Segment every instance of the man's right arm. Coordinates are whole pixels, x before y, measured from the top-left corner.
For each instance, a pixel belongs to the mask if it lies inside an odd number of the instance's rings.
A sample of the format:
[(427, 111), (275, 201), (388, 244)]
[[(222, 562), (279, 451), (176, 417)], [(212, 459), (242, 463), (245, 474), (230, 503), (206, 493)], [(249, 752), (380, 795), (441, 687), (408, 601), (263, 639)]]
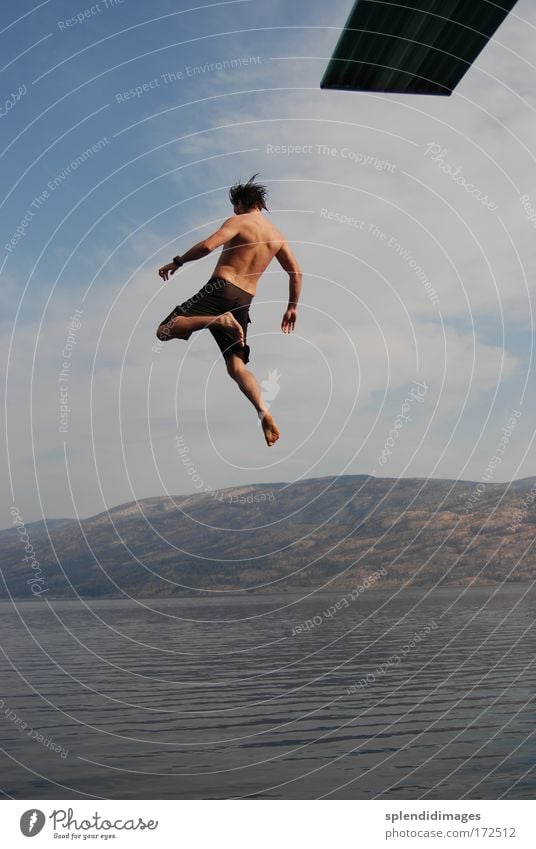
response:
[(169, 275), (172, 275), (183, 264), (203, 258), (235, 236), (239, 230), (239, 225), (237, 222), (237, 216), (233, 216), (225, 221), (217, 231), (207, 238), (197, 243), (184, 254), (180, 256), (174, 257), (173, 261), (161, 267), (158, 272), (160, 277), (167, 281)]
[(282, 267), (289, 275), (289, 300), (287, 309), (283, 317), (281, 328), (284, 332), (290, 332), (294, 329), (296, 318), (297, 306), (301, 291), (302, 281), (302, 271), (296, 259), (287, 242), (285, 240), (276, 255), (278, 261)]

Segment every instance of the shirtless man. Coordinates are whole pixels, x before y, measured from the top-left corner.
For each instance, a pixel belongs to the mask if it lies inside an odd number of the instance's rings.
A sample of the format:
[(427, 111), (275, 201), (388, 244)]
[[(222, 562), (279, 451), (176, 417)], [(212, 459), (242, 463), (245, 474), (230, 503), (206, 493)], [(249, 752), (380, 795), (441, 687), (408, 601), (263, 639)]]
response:
[(289, 301), (281, 323), (282, 332), (289, 333), (294, 330), (302, 279), (302, 272), (283, 234), (263, 216), (262, 210), (266, 208), (266, 187), (255, 182), (255, 174), (246, 184), (235, 184), (228, 192), (235, 215), (227, 219), (217, 231), (159, 269), (159, 276), (165, 281), (183, 264), (203, 258), (219, 247), (223, 247), (212, 276), (202, 289), (188, 300), (176, 307), (159, 325), (156, 335), (162, 342), (173, 338), (187, 340), (193, 332), (208, 328), (214, 337), (224, 357), (228, 373), (257, 410), (267, 444), (270, 448), (279, 438), (279, 431), (263, 399), (256, 377), (245, 367), (249, 357), (249, 347), (246, 342), (249, 306), (256, 292), (257, 282), (274, 256), (289, 276)]

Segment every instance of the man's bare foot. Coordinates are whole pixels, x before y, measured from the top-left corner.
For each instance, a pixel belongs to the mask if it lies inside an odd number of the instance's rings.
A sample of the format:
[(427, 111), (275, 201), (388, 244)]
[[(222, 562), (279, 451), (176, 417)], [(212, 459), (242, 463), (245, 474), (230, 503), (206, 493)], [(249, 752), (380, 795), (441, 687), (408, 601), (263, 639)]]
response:
[(279, 439), (280, 433), (271, 414), (268, 412), (260, 412), (259, 417), (267, 445), (270, 447)]
[(231, 312), (226, 312), (214, 319), (212, 324), (216, 326), (220, 326), (224, 328), (242, 345), (244, 345), (244, 333), (241, 326)]

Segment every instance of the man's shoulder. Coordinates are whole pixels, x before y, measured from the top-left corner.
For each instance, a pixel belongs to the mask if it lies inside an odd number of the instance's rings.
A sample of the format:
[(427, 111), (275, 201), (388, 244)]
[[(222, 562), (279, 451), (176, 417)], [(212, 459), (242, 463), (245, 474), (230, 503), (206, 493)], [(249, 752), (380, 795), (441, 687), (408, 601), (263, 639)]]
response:
[(263, 230), (270, 235), (271, 240), (275, 241), (279, 241), (282, 243), (286, 241), (286, 239), (282, 232), (275, 226), (272, 222), (265, 218), (262, 219)]

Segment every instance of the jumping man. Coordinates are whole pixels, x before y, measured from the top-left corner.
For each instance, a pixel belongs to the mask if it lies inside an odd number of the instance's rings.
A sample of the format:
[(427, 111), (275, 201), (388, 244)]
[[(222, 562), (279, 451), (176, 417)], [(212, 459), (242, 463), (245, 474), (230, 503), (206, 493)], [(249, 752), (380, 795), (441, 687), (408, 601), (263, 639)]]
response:
[(200, 259), (223, 245), (222, 250), (211, 278), (194, 296), (176, 307), (161, 323), (157, 330), (157, 336), (162, 342), (174, 338), (187, 340), (193, 332), (208, 328), (221, 350), (230, 376), (254, 406), (260, 419), (267, 445), (272, 446), (279, 438), (279, 431), (264, 401), (256, 377), (246, 368), (250, 350), (246, 342), (249, 307), (256, 292), (257, 282), (274, 256), (289, 276), (289, 301), (281, 323), (282, 332), (289, 333), (294, 330), (302, 279), (302, 272), (283, 234), (265, 218), (262, 211), (266, 206), (266, 187), (255, 182), (256, 174), (247, 183), (234, 185), (228, 192), (235, 214), (226, 220), (215, 233), (192, 247), (184, 255), (174, 257), (172, 262), (161, 267), (158, 273), (165, 282), (183, 264)]

